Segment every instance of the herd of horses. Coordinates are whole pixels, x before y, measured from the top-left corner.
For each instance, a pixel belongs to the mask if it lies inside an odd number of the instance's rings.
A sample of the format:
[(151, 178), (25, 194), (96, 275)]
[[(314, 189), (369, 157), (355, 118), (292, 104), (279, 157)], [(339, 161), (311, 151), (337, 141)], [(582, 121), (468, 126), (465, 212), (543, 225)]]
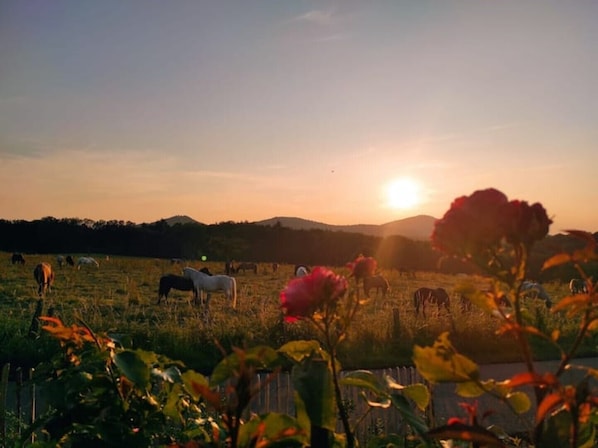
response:
[[(213, 274), (205, 267), (199, 270), (187, 266), (182, 269), (182, 275), (168, 274), (161, 277), (159, 281), (157, 303), (168, 300), (168, 295), (172, 289), (183, 291), (192, 291), (195, 303), (202, 303), (208, 310), (212, 292), (222, 291), (233, 308), (237, 308), (237, 290), (236, 279), (229, 274), (249, 271), (258, 274), (258, 267), (256, 263), (245, 262), (236, 264), (228, 261), (225, 264), (225, 274)], [(375, 296), (385, 298), (390, 289), (389, 281), (378, 271), (376, 260), (372, 257), (359, 256), (356, 260), (345, 265), (351, 270), (349, 277), (354, 277), (357, 289), (362, 284), (364, 295), (369, 298), (371, 293), (375, 289)], [(438, 315), (443, 309), (450, 314), (451, 299), (449, 293), (443, 288), (421, 287), (414, 292), (413, 301), (416, 316), (422, 315), (426, 319), (426, 308), (432, 306), (436, 308)], [(55, 275), (50, 262), (41, 262), (35, 266), (33, 273), (38, 289), (39, 297), (43, 296), (51, 290)], [(544, 288), (537, 282), (523, 281), (520, 292), (522, 296), (543, 301), (547, 308), (552, 307), (552, 300)], [(71, 256), (57, 255), (56, 260), (61, 269), (64, 265), (76, 267), (89, 266), (99, 267), (99, 263), (93, 257), (79, 257), (76, 263)], [(589, 289), (586, 280), (575, 278), (568, 283), (571, 294), (587, 294)], [(293, 274), (296, 278), (308, 275), (311, 271), (307, 265), (299, 264), (294, 267)], [(13, 253), (11, 259), (12, 264), (25, 264), (25, 257), (20, 253)], [(463, 296), (459, 297), (461, 309), (465, 311), (471, 309), (472, 304)], [(503, 306), (512, 306), (504, 296), (497, 305)], [(278, 264), (272, 263), (272, 273), (277, 272)]]

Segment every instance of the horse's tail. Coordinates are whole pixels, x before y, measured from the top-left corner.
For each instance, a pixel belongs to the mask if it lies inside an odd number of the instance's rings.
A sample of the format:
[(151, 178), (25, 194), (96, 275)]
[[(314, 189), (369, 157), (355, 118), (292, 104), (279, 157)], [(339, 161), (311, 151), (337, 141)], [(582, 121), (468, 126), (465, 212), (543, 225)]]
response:
[(236, 308), (237, 304), (237, 296), (236, 279), (233, 277), (231, 277), (232, 303), (232, 307), (235, 308)]

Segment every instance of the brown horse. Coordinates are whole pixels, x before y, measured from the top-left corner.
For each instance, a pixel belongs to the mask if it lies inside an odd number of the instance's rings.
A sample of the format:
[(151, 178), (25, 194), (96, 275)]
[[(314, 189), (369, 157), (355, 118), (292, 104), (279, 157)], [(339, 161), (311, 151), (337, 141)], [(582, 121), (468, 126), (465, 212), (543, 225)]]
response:
[(34, 277), (38, 285), (38, 294), (41, 298), (46, 292), (51, 290), (51, 286), (54, 280), (54, 273), (50, 264), (45, 262), (42, 262), (36, 266), (33, 272)]
[(386, 278), (381, 275), (373, 275), (375, 276), (365, 277), (364, 280), (364, 290), (366, 297), (369, 297), (369, 293), (372, 288), (376, 288), (376, 297), (381, 292), (383, 298), (386, 298), (386, 295), (390, 288), (389, 283)]
[(426, 316), (425, 309), (427, 304), (436, 304), (438, 308), (438, 314), (442, 306), (450, 313), (450, 299), (448, 294), (445, 289), (441, 288), (432, 289), (430, 288), (422, 287), (417, 290), (414, 295), (414, 303), (416, 316), (418, 316), (420, 308), (421, 308), (424, 319)]

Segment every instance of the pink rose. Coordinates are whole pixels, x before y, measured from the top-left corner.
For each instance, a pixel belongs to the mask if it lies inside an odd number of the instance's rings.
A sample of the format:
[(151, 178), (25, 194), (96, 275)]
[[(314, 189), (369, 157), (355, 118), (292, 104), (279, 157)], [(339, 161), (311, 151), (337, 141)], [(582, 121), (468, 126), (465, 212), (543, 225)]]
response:
[(285, 316), (285, 321), (292, 322), (300, 318), (310, 316), (316, 311), (324, 308), (326, 304), (334, 303), (344, 295), (348, 287), (346, 279), (323, 267), (318, 266), (314, 268), (310, 274), (299, 278), (292, 279), (287, 285), (280, 295), (281, 307)]

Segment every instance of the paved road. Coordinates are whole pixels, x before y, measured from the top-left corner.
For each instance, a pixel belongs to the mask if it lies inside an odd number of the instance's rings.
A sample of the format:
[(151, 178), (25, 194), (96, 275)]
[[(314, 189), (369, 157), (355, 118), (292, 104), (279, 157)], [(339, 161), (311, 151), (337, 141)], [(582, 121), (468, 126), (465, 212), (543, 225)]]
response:
[[(520, 418), (516, 417), (505, 405), (491, 397), (483, 396), (476, 399), (466, 399), (455, 395), (455, 384), (442, 384), (434, 386), (433, 392), (435, 416), (438, 424), (453, 416), (461, 417), (465, 415), (458, 403), (463, 402), (471, 403), (477, 400), (480, 414), (491, 410), (495, 412), (481, 424), (495, 424), (509, 432), (526, 431), (532, 427), (535, 409), (531, 410)], [(511, 363), (513, 364), (496, 364), (479, 366), (482, 380), (494, 379), (500, 381), (508, 378), (516, 373), (526, 371), (524, 364)], [(562, 384), (576, 384), (583, 376), (583, 371), (567, 371), (561, 378)], [(558, 365), (558, 361), (535, 362), (535, 367), (538, 373), (555, 372)], [(598, 368), (598, 358), (586, 358), (575, 360), (574, 364)], [(598, 387), (598, 381), (594, 378), (590, 384), (595, 391)], [(529, 395), (533, 402), (533, 394), (531, 388), (524, 388)]]

